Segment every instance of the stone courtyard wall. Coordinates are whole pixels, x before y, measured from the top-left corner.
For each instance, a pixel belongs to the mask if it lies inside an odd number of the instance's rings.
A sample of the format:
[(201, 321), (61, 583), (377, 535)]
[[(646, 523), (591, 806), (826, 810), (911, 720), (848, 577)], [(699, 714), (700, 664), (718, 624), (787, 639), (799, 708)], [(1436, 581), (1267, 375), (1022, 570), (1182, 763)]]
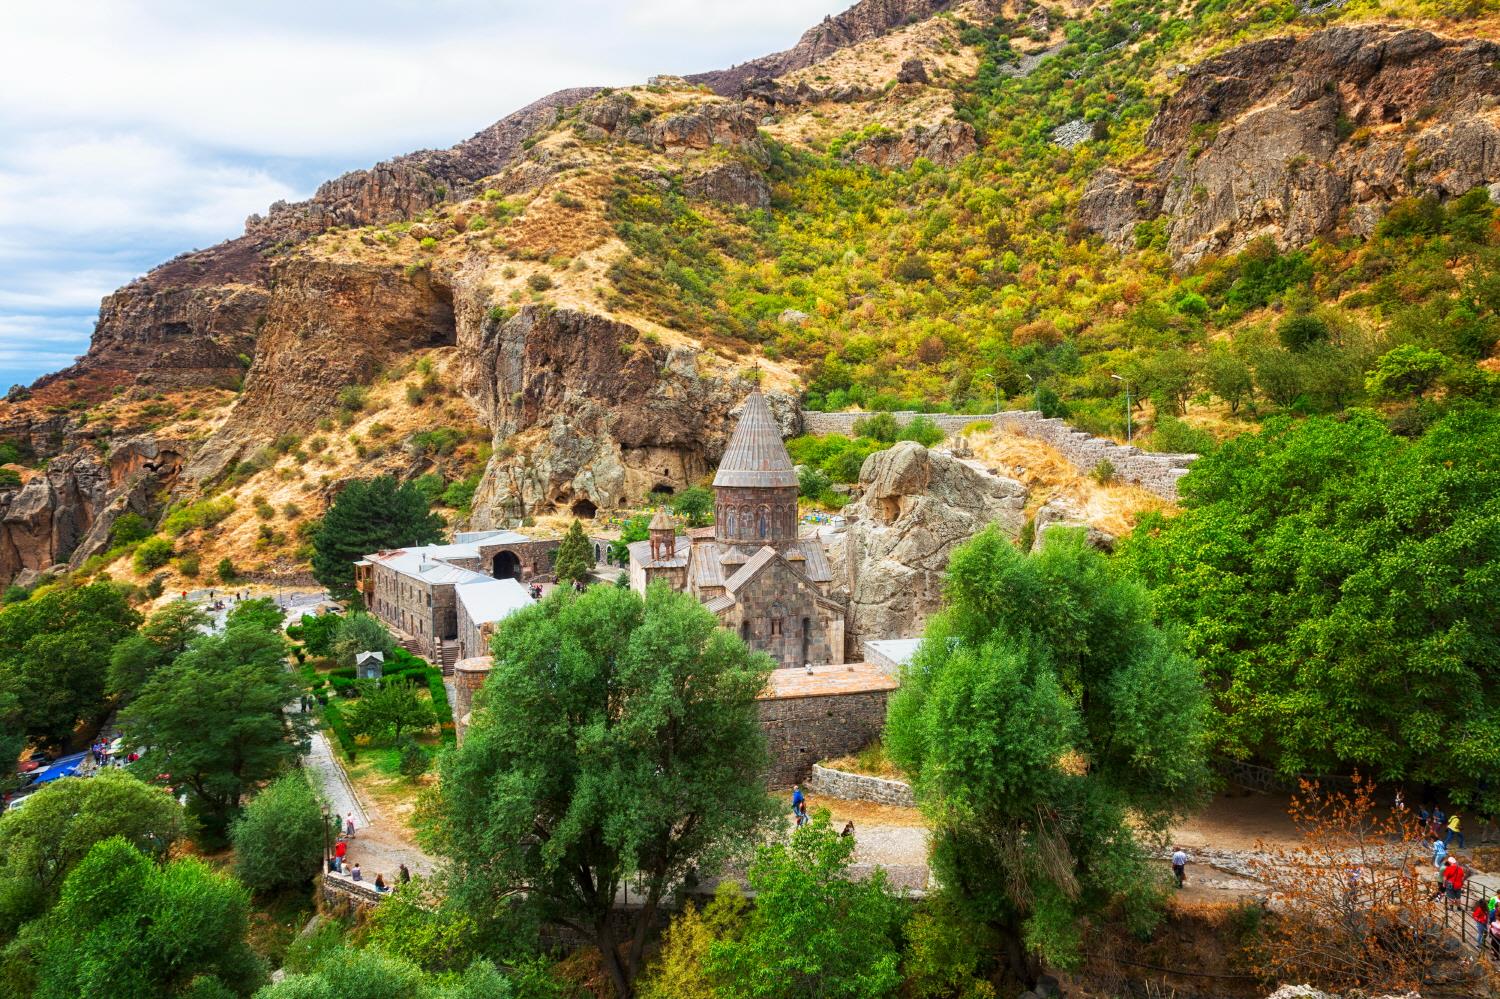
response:
[(762, 699), (758, 703), (761, 727), (766, 737), (771, 759), (765, 782), (771, 787), (785, 787), (806, 780), (814, 765), (820, 760), (846, 755), (862, 749), (879, 737), (885, 723), (887, 691), (880, 690), (855, 693)]
[(904, 782), (849, 772), (814, 764), (807, 782), (809, 793), (844, 800), (864, 801), (906, 807), (915, 807), (915, 800), (910, 786)]
[[(892, 412), (899, 426), (924, 415), (948, 435), (956, 434), (973, 422), (985, 421), (1052, 446), (1082, 475), (1091, 474), (1102, 459), (1114, 466), (1116, 479), (1137, 485), (1163, 498), (1175, 501), (1178, 496), (1178, 481), (1188, 470), (1197, 455), (1148, 452), (1075, 429), (1060, 419), (1042, 417), (1039, 412), (1027, 410), (975, 415), (947, 414), (924, 414), (908, 411)], [(805, 433), (854, 435), (854, 423), (872, 413), (827, 413), (802, 411), (802, 422)]]

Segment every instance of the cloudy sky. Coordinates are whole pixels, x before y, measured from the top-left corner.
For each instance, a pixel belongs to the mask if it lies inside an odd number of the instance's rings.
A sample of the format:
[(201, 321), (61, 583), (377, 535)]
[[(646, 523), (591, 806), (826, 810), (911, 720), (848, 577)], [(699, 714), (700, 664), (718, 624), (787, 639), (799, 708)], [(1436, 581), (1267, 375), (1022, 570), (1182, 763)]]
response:
[(307, 197), (323, 179), (409, 150), (449, 146), (537, 97), (564, 86), (628, 84), (657, 72), (684, 73), (719, 68), (792, 45), (803, 30), (850, 0), (347, 0), (50, 0), (6, 5), (0, 43), (0, 390), (66, 365), (85, 349), (101, 297), (169, 257), (240, 234), (244, 218), (277, 200)]

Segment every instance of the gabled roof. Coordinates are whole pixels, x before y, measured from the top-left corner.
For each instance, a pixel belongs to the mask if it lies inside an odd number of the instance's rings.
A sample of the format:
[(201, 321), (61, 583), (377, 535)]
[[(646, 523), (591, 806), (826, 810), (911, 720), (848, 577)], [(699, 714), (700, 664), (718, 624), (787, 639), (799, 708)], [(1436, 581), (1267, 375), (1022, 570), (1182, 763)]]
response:
[(675, 531), (676, 526), (672, 517), (665, 508), (657, 509), (655, 514), (648, 525), (648, 530), (664, 530)]
[(726, 590), (730, 593), (735, 593), (770, 563), (778, 558), (778, 553), (774, 548), (767, 546), (760, 549), (737, 570), (725, 583)]
[(519, 610), (534, 603), (525, 587), (513, 579), (496, 579), (482, 576), (477, 580), (461, 583), (455, 587), (456, 598), (464, 605), (470, 621), (477, 625), (499, 621)]
[(779, 426), (760, 392), (755, 390), (746, 399), (737, 423), (713, 481), (714, 487), (796, 487), (798, 483), (793, 464), (782, 440)]

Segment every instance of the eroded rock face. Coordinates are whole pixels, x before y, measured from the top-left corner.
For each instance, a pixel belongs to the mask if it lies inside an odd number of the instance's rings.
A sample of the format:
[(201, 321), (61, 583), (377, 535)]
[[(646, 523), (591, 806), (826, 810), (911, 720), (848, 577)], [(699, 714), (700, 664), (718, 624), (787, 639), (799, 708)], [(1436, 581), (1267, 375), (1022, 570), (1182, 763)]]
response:
[(900, 133), (890, 133), (874, 136), (848, 149), (845, 155), (855, 162), (883, 168), (908, 168), (919, 158), (925, 158), (940, 166), (952, 166), (978, 149), (974, 128), (965, 122), (952, 119), (934, 127), (912, 126)]
[[(732, 429), (732, 413), (751, 389), (747, 382), (702, 375), (692, 351), (645, 342), (634, 327), (592, 314), (529, 305), (505, 321), (460, 319), (463, 390), (494, 434), (496, 450), (476, 494), (474, 524), (482, 528), (543, 511), (604, 509), (637, 500), (661, 485), (677, 490), (709, 473)], [(796, 409), (793, 400), (772, 397), (773, 410), (789, 416), (795, 433)]]
[(718, 202), (753, 208), (768, 208), (771, 202), (771, 191), (769, 182), (759, 170), (739, 160), (731, 160), (688, 178), (684, 186), (689, 195)]
[(1286, 248), (1341, 230), (1366, 235), (1393, 199), (1430, 192), (1447, 198), (1500, 179), (1500, 44), (1476, 39), (1449, 39), (1422, 30), (1370, 25), (1327, 29), (1301, 38), (1272, 38), (1240, 46), (1193, 68), (1153, 121), (1145, 141), (1160, 157), (1152, 173), (1133, 179), (1102, 169), (1091, 182), (1078, 209), (1083, 222), (1118, 245), (1127, 245), (1136, 222), (1162, 214), (1167, 218), (1168, 247), (1178, 261), (1188, 265), (1209, 253), (1236, 252), (1258, 236), (1270, 236)]
[(843, 510), (851, 525), (830, 551), (831, 564), (843, 567), (844, 591), (850, 610), (848, 629), (853, 642), (919, 635), (927, 617), (942, 607), (942, 583), (951, 551), (993, 523), (1011, 537), (1017, 537), (1024, 523), (1025, 486), (1014, 480), (1001, 478), (943, 452), (930, 450), (914, 442), (903, 442), (867, 457), (860, 473), (861, 497)]
[(862, 0), (840, 14), (827, 16), (823, 21), (806, 31), (791, 49), (752, 60), (727, 69), (687, 76), (687, 82), (705, 84), (718, 93), (736, 97), (756, 81), (772, 78), (815, 64), (842, 49), (886, 34), (911, 22), (924, 19), (951, 6), (954, 0)]

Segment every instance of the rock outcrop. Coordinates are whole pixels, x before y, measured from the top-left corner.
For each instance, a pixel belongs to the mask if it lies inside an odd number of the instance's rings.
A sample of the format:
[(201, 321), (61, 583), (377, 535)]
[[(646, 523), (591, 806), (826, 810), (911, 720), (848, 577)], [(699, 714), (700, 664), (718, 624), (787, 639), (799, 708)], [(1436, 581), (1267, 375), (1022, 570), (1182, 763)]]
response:
[(1487, 40), (1447, 38), (1419, 29), (1369, 25), (1326, 29), (1300, 38), (1273, 38), (1245, 44), (1193, 67), (1154, 119), (1145, 139), (1156, 163), (1137, 178), (1102, 169), (1090, 184), (1079, 207), (1081, 221), (1119, 245), (1128, 245), (1136, 222), (1164, 215), (1169, 249), (1179, 263), (1190, 264), (1210, 253), (1236, 252), (1258, 236), (1270, 236), (1285, 248), (1339, 231), (1367, 235), (1392, 199), (1431, 192), (1447, 198), (1500, 179), (1500, 46)]
[(1112, 535), (1088, 523), (1084, 512), (1065, 499), (1059, 497), (1048, 501), (1037, 510), (1033, 522), (1033, 533), (1032, 552), (1042, 549), (1047, 532), (1058, 529), (1083, 529), (1088, 544), (1102, 551), (1113, 551), (1117, 539)]
[[(474, 521), (480, 528), (505, 523), (528, 514), (565, 510), (584, 513), (638, 499), (659, 486), (678, 488), (707, 474), (723, 449), (732, 425), (732, 412), (751, 388), (747, 381), (711, 377), (700, 372), (693, 350), (646, 342), (634, 327), (589, 313), (528, 305), (506, 321), (461, 322), (462, 381), (465, 393), (495, 436), (495, 451), (476, 494)], [(796, 409), (792, 400), (771, 395), (769, 402), (792, 421), (787, 431), (795, 432)]]
[(702, 84), (721, 94), (737, 97), (757, 81), (773, 78), (816, 64), (839, 50), (884, 35), (913, 21), (925, 19), (953, 5), (954, 0), (862, 0), (840, 14), (827, 16), (817, 25), (807, 30), (792, 48), (736, 65), (728, 69), (690, 75), (685, 78), (688, 82)]
[(849, 612), (848, 631), (852, 641), (917, 636), (927, 617), (942, 607), (942, 580), (952, 549), (994, 523), (1010, 536), (1018, 536), (1024, 521), (1025, 487), (1019, 482), (994, 475), (977, 466), (913, 442), (903, 442), (866, 458), (860, 474), (861, 497), (843, 510), (850, 526), (829, 553), (837, 574), (841, 566)]
[(912, 126), (899, 133), (881, 133), (850, 147), (845, 154), (851, 161), (883, 168), (906, 168), (922, 157), (940, 166), (952, 166), (978, 149), (974, 128), (964, 121), (950, 119), (932, 127)]
[(0, 580), (8, 580), (27, 570), (37, 573), (64, 563), (74, 567), (108, 547), (110, 529), (119, 515), (131, 510), (146, 517), (158, 511), (160, 499), (175, 480), (185, 448), (178, 442), (160, 442), (149, 436), (118, 441), (107, 458), (91, 447), (73, 449), (52, 461), (43, 473), (34, 476), (19, 490), (0, 494)]

